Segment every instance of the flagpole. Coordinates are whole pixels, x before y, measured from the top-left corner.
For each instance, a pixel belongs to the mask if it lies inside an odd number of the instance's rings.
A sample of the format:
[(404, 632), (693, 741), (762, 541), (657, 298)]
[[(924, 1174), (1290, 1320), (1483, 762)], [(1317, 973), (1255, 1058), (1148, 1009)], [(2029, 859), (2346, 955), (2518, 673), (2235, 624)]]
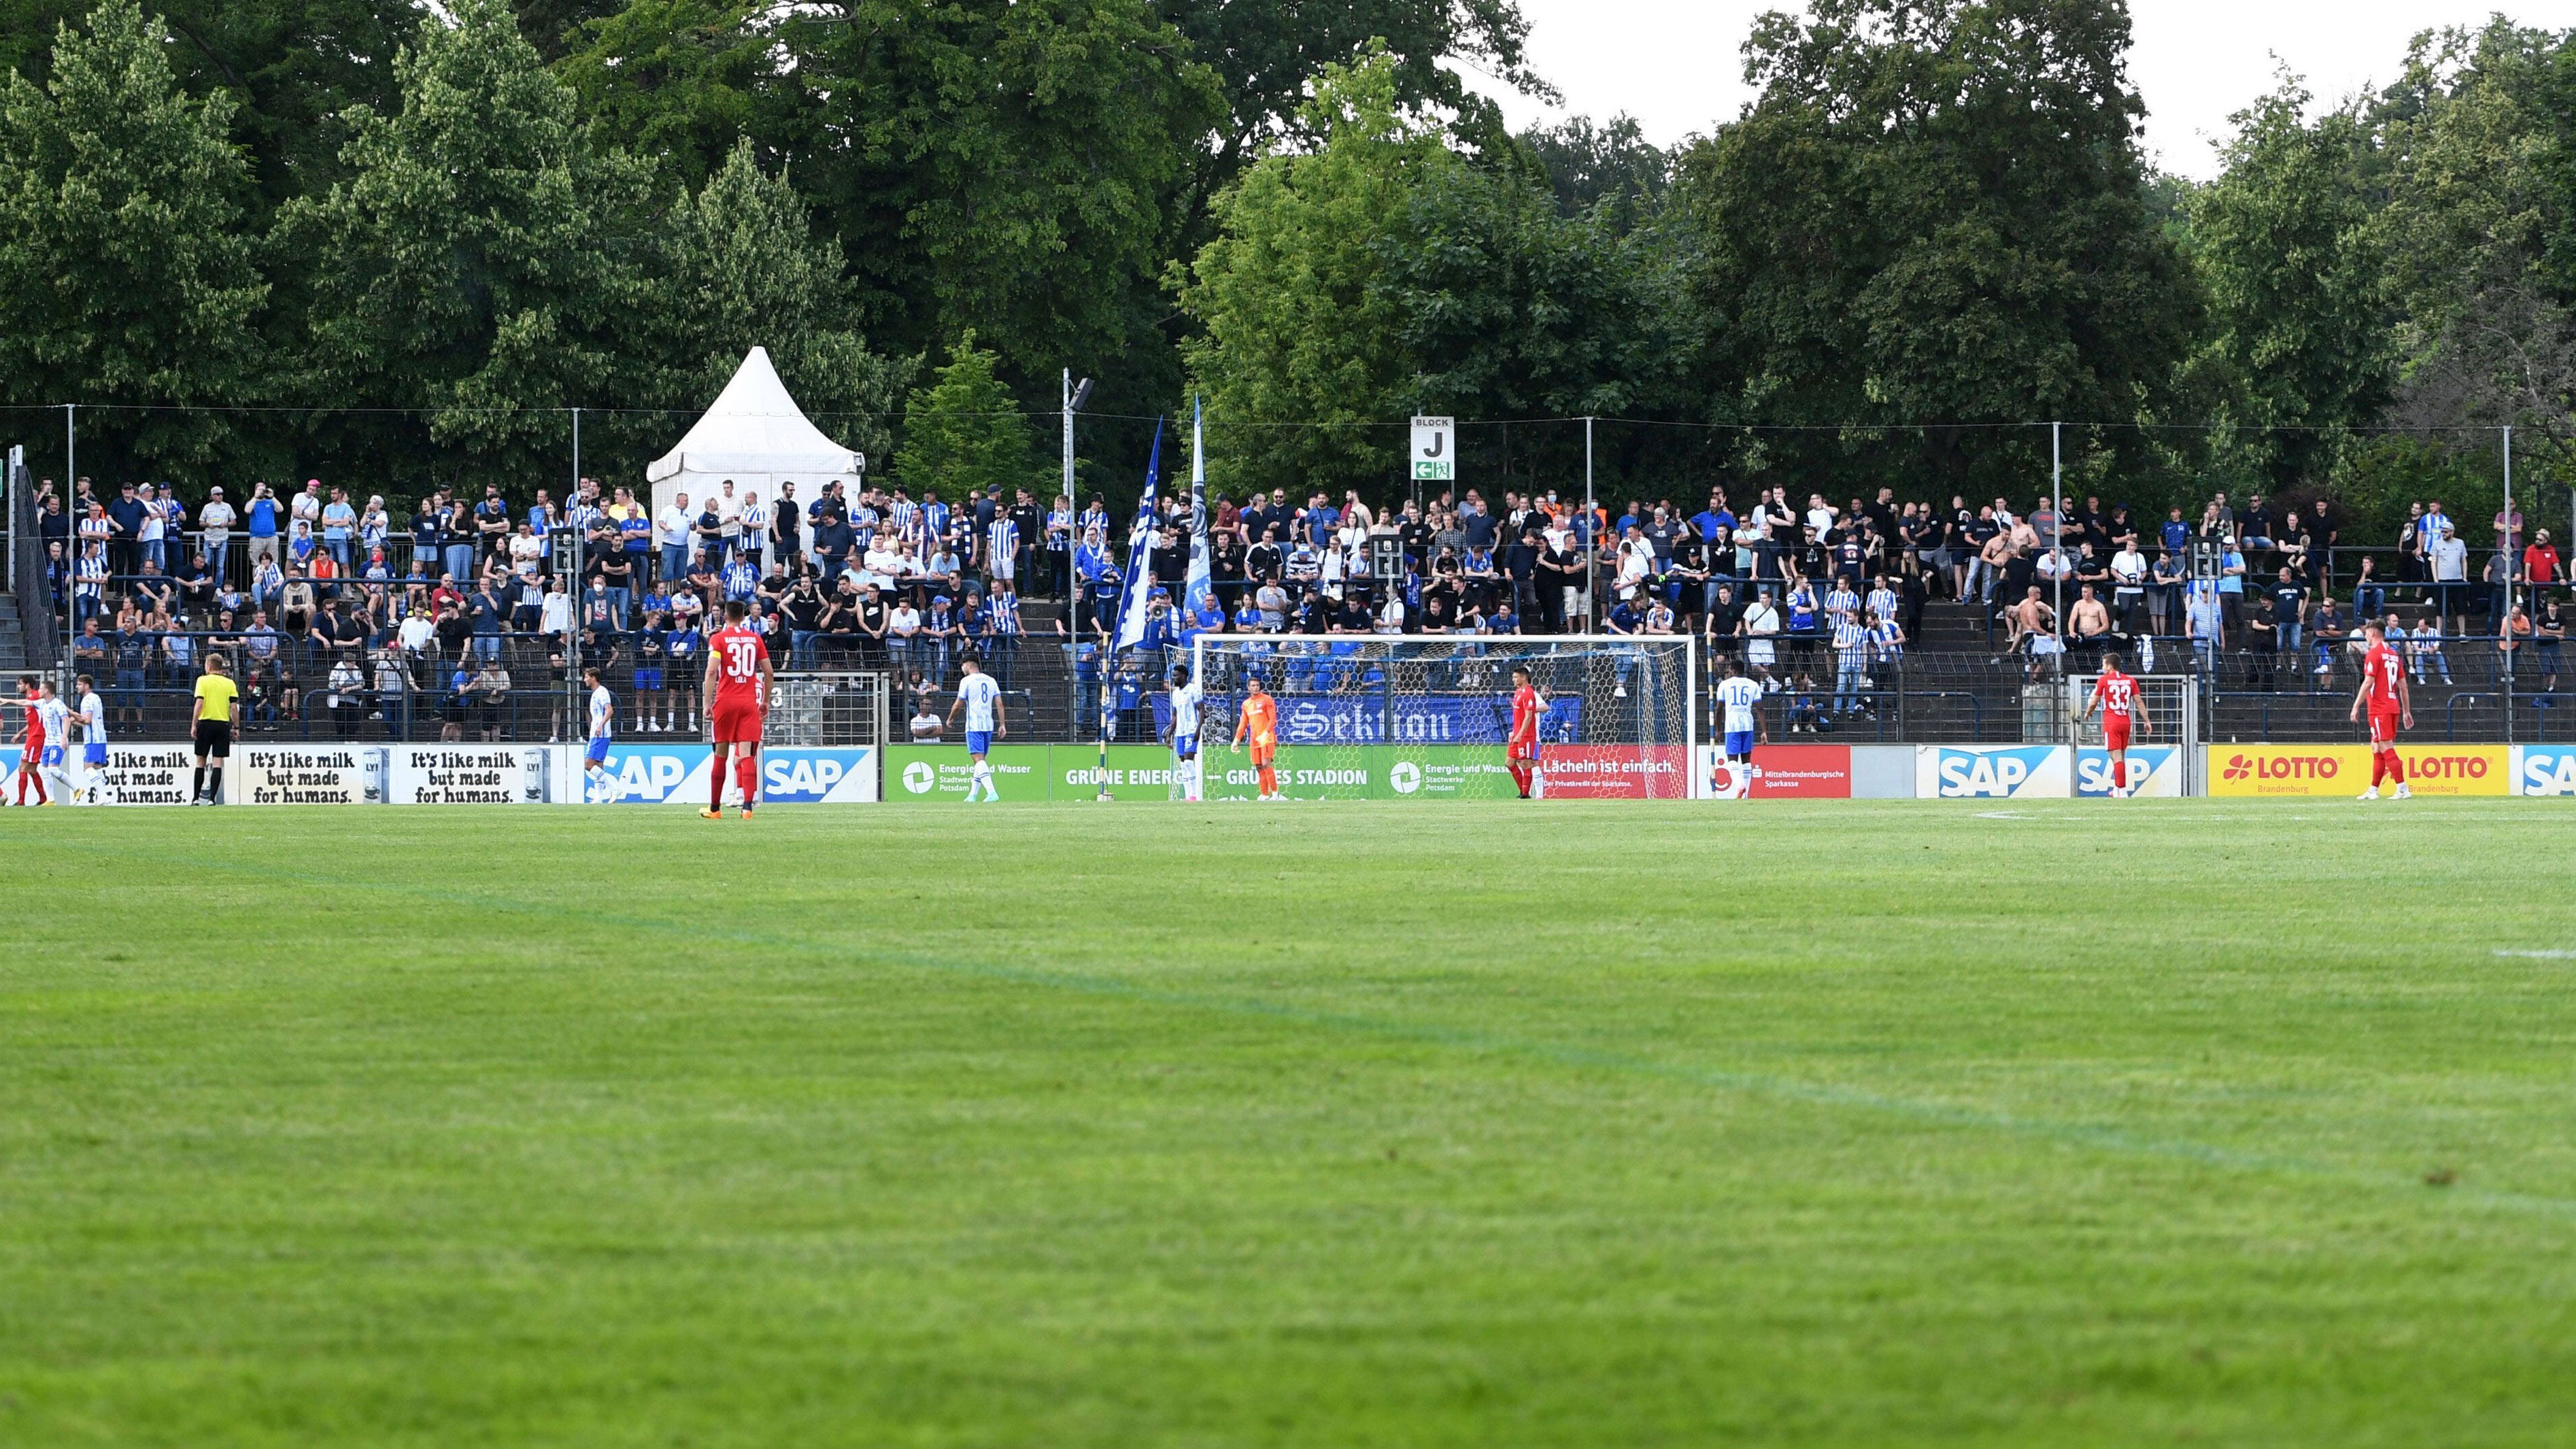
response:
[(1108, 725), (1111, 719), (1116, 662), (1119, 656), (1141, 641), (1146, 600), (1145, 584), (1156, 510), (1162, 418), (1158, 417), (1149, 460), (1147, 478), (1131, 527), (1117, 631), (1103, 666), (1101, 703), (1102, 725), (1098, 749), (1098, 801), (1112, 800), (1106, 761)]

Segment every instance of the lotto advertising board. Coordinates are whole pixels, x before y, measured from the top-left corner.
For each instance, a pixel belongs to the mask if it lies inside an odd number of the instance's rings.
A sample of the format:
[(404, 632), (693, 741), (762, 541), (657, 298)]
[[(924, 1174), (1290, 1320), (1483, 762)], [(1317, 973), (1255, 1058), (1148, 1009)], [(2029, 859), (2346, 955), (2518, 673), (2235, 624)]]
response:
[(1755, 748), (1749, 770), (1728, 763), (1719, 746), (1700, 746), (1700, 765), (1695, 782), (1705, 798), (1723, 800), (1760, 799), (1846, 799), (1852, 797), (1852, 747), (1841, 745), (1768, 745)]
[[(561, 747), (554, 758), (552, 798), (559, 803), (707, 805), (712, 748), (703, 744), (630, 744), (612, 743), (601, 779), (592, 779), (585, 770), (583, 746)], [(764, 747), (759, 754), (762, 805), (872, 802), (878, 799), (879, 751), (871, 747), (824, 748)]]
[[(2371, 784), (2371, 752), (2366, 745), (2214, 745), (2209, 748), (2207, 789), (2210, 795), (2224, 797), (2317, 798), (2357, 795)], [(2426, 796), (2502, 796), (2508, 794), (2513, 780), (2510, 747), (2498, 745), (2401, 745), (2399, 756), (2414, 794)]]
[(2576, 745), (2515, 747), (2513, 778), (2517, 793), (2530, 797), (2576, 797)]

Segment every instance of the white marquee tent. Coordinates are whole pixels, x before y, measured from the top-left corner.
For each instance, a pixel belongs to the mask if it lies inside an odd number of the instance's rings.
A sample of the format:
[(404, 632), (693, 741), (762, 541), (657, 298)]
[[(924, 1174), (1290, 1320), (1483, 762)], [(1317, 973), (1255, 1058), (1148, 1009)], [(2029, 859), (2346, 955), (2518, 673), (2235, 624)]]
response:
[(799, 505), (810, 504), (827, 482), (840, 481), (851, 494), (865, 469), (864, 455), (835, 443), (812, 424), (786, 390), (764, 348), (754, 346), (710, 408), (675, 447), (646, 468), (655, 516), (685, 492), (694, 508), (732, 479), (737, 499), (752, 492), (774, 509), (782, 484), (794, 482)]

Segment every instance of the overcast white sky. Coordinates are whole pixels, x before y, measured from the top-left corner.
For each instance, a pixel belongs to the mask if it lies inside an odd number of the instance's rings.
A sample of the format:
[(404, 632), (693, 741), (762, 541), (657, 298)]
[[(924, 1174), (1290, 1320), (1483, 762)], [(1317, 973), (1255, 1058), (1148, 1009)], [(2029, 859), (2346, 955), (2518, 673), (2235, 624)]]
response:
[[(2203, 180), (2217, 171), (2210, 142), (2226, 134), (2228, 115), (2271, 87), (2276, 54), (2303, 77), (2314, 94), (2328, 100), (2392, 78), (2415, 31), (2450, 25), (2475, 25), (2499, 10), (2526, 25), (2576, 28), (2576, 0), (2130, 0), (2135, 37), (2130, 73), (2149, 109), (2146, 143), (2162, 168)], [(1741, 79), (1741, 47), (1755, 15), (1769, 9), (1802, 8), (1795, 0), (1519, 0), (1531, 24), (1534, 68), (1566, 94), (1566, 108), (1547, 109), (1486, 82), (1477, 87), (1500, 98), (1515, 128), (1584, 113), (1601, 119), (1623, 110), (1637, 118), (1650, 140), (1666, 144), (1734, 115), (1749, 95)]]

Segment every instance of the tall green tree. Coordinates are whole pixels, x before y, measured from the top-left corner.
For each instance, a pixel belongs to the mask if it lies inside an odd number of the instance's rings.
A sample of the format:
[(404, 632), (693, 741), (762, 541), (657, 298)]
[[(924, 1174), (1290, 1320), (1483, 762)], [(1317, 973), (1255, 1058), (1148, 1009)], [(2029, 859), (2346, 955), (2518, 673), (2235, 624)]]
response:
[(783, 33), (795, 52), (802, 148), (791, 158), (798, 181), (828, 219), (869, 297), (872, 328), (892, 347), (908, 352), (972, 329), (1017, 377), (1053, 376), (1057, 366), (1106, 360), (1134, 344), (1135, 299), (1152, 291), (1179, 224), (1179, 190), (1193, 147), (1222, 114), (1213, 77), (1141, 0), (847, 0), (842, 6), (790, 20)]
[[(258, 186), (252, 201), (262, 217), (290, 197), (321, 190), (337, 175), (337, 152), (349, 137), (337, 117), (354, 104), (384, 104), (394, 96), (393, 56), (429, 9), (417, 0), (152, 0), (143, 11), (168, 29), (166, 61), (182, 90), (195, 97), (223, 90), (233, 100), (232, 137), (247, 149)], [(0, 64), (41, 82), (51, 73), (53, 39), (61, 24), (85, 16), (94, 0), (0, 0)]]
[(2214, 462), (2266, 493), (2324, 481), (2354, 428), (2376, 422), (2395, 382), (2395, 311), (2388, 296), (2384, 259), (2370, 225), (2369, 139), (2359, 115), (2347, 108), (2306, 120), (2309, 95), (2293, 81), (2238, 114), (2220, 178), (2192, 193), (2188, 206), (2193, 255), (2209, 304), (2209, 330), (2199, 358), (2201, 393), (2215, 410)]
[[(228, 136), (234, 101), (223, 91), (195, 100), (182, 92), (168, 62), (171, 37), (132, 0), (106, 0), (83, 31), (61, 28), (43, 88), (12, 72), (0, 92), (0, 356), (0, 395), (15, 403), (75, 402), (159, 407), (230, 404), (250, 399), (262, 364), (254, 322), (267, 295), (242, 226), (251, 183), (247, 161)], [(217, 413), (163, 412), (108, 414), (104, 449), (93, 443), (99, 473), (146, 462), (183, 475), (199, 474), (232, 443), (231, 420)]]
[(2185, 262), (2148, 215), (2136, 131), (2143, 109), (2125, 74), (2130, 28), (2122, 0), (1814, 0), (1808, 16), (1766, 15), (1747, 44), (1747, 73), (1762, 89), (1749, 113), (1688, 153), (1681, 192), (1700, 248), (1695, 289), (1710, 321), (1708, 385), (1716, 421), (1852, 428), (1845, 433), (1773, 438), (1767, 460), (1821, 480), (1857, 469), (1876, 480), (1944, 493), (1977, 482), (2023, 489), (2039, 472), (2046, 434), (2009, 425), (2051, 419), (2122, 423), (2152, 412), (2198, 330), (2198, 296)]
[[(2527, 482), (2535, 462), (2563, 477), (2576, 475), (2576, 240), (2576, 81), (2565, 36), (2497, 20), (2478, 30), (2451, 30), (2418, 37), (2399, 80), (2373, 106), (2376, 206), (2368, 230), (2384, 256), (2388, 288), (2400, 311), (2394, 340), (2403, 355), (2391, 420), (2419, 430), (2457, 456), (2476, 457), (2495, 445), (2494, 429), (2515, 424)], [(2492, 459), (2478, 458), (2479, 472), (2500, 472)]]
[(619, 333), (638, 304), (652, 181), (648, 170), (611, 146), (593, 144), (575, 118), (572, 94), (543, 67), (503, 0), (456, 0), (449, 23), (426, 25), (398, 63), (402, 108), (390, 116), (362, 108), (349, 117), (356, 135), (343, 156), (352, 178), (286, 209), (280, 242), (316, 258), (303, 302), (311, 341), (297, 380), (316, 402), (425, 409), (427, 436), (395, 423), (340, 418), (325, 425), (346, 434), (330, 441), (417, 480), (436, 473), (450, 450), (519, 478), (560, 473), (567, 427), (559, 409), (611, 395), (619, 368)]
[(577, 45), (555, 67), (579, 97), (584, 118), (635, 154), (657, 160), (667, 172), (692, 189), (702, 186), (740, 143), (757, 141), (773, 159), (806, 152), (805, 137), (784, 123), (793, 98), (780, 65), (781, 38), (766, 6), (744, 0), (631, 0), (613, 13), (588, 23)]
[(719, 391), (751, 346), (763, 346), (799, 404), (841, 442), (878, 456), (891, 445), (890, 420), (908, 367), (870, 351), (859, 328), (860, 306), (836, 242), (812, 235), (806, 207), (784, 178), (763, 172), (744, 142), (695, 196), (683, 196), (656, 230), (663, 247), (642, 304), (651, 326), (627, 336), (622, 354), (631, 372), (625, 393), (643, 407), (686, 410), (703, 406)]
[(1428, 177), (1459, 165), (1437, 128), (1401, 111), (1392, 59), (1378, 52), (1349, 67), (1329, 66), (1303, 119), (1322, 144), (1310, 153), (1284, 152), (1264, 158), (1215, 201), (1216, 235), (1176, 279), (1182, 307), (1201, 328), (1184, 353), (1213, 413), (1260, 440), (1257, 445), (1223, 449), (1211, 459), (1210, 479), (1231, 486), (1354, 486), (1383, 480), (1395, 456), (1389, 435), (1368, 425), (1403, 416), (1410, 370), (1399, 333), (1407, 320), (1397, 298), (1384, 286), (1400, 219)]
[[(1278, 143), (1312, 147), (1324, 139), (1309, 104), (1314, 79), (1332, 65), (1348, 65), (1370, 52), (1385, 56), (1396, 103), (1410, 111), (1490, 120), (1491, 103), (1463, 84), (1462, 65), (1495, 76), (1532, 95), (1554, 95), (1527, 63), (1528, 23), (1514, 0), (1346, 0), (1330, 5), (1250, 5), (1217, 0), (1156, 0), (1155, 12), (1191, 43), (1197, 56), (1214, 69), (1226, 108), (1226, 121), (1210, 132), (1190, 179), (1194, 204), (1201, 208)], [(1184, 241), (1195, 247), (1206, 235), (1195, 226)]]
[(1555, 127), (1530, 129), (1516, 138), (1541, 165), (1563, 211), (1569, 215), (1601, 209), (1604, 220), (1622, 233), (1661, 213), (1673, 179), (1673, 156), (1645, 139), (1638, 122), (1623, 113), (1597, 125), (1587, 117), (1573, 117)]
[(968, 332), (952, 348), (949, 361), (937, 369), (931, 386), (912, 391), (905, 414), (904, 438), (894, 463), (895, 479), (916, 493), (934, 489), (951, 502), (990, 488), (1001, 488), (1006, 504), (1014, 489), (1031, 486), (1041, 477), (1032, 449), (1032, 432), (1011, 391), (997, 375), (998, 355), (976, 346), (973, 334)]

